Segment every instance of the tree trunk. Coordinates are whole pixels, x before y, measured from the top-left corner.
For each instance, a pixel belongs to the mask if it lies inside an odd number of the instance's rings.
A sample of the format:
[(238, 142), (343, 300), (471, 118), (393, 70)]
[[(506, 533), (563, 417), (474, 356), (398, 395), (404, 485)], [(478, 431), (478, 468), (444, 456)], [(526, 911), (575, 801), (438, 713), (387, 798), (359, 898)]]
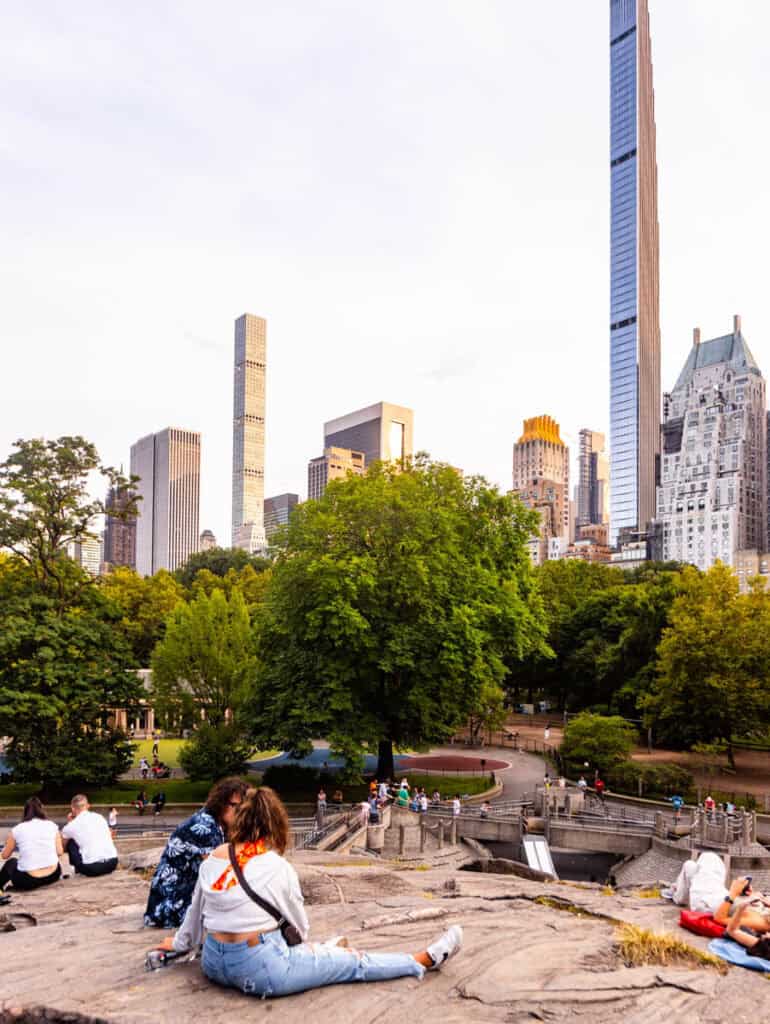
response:
[(391, 779), (395, 781), (395, 774), (393, 754), (393, 745), (391, 739), (380, 739), (378, 746), (378, 753), (377, 776), (378, 780), (382, 780)]

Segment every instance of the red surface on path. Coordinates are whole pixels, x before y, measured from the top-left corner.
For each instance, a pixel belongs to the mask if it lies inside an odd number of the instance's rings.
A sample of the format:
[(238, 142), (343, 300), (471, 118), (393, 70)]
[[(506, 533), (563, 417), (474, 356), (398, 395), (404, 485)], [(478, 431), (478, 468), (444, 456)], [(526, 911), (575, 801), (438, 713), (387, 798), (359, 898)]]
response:
[[(402, 759), (399, 763), (399, 771), (406, 769), (428, 769), (460, 771), (464, 769), (470, 771), (478, 771), (482, 770), (481, 758), (444, 754), (432, 756), (416, 756)], [(510, 767), (510, 762), (486, 758), (483, 766), (483, 770), (488, 771), (501, 770)]]

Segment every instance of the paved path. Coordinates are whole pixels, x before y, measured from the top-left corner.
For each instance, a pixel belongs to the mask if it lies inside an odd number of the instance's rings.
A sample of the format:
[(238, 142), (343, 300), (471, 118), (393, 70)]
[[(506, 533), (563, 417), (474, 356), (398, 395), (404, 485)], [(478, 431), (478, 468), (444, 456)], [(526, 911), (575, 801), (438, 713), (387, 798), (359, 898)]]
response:
[[(508, 748), (486, 747), (475, 749), (467, 748), (468, 757), (477, 758), (481, 756), (510, 763), (510, 767), (494, 771), (503, 786), (503, 792), (497, 799), (507, 801), (520, 799), (526, 794), (533, 794), (536, 784), (542, 784), (544, 774), (546, 770), (546, 762), (539, 756), (519, 751), (515, 752)], [(457, 746), (450, 746), (435, 748), (430, 751), (431, 756), (438, 756), (442, 754), (457, 756), (460, 752)]]

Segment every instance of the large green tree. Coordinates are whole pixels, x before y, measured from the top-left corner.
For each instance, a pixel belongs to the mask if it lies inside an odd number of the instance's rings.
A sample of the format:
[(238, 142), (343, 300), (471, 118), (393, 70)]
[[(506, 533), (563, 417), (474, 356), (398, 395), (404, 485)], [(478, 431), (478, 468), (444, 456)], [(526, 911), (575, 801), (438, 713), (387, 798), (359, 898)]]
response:
[(184, 598), (185, 592), (173, 575), (162, 569), (152, 576), (142, 577), (128, 567), (118, 567), (101, 579), (100, 584), (103, 594), (118, 608), (121, 626), (132, 649), (137, 663), (143, 667), (149, 666), (152, 650), (164, 634), (167, 619), (172, 611)]
[(770, 630), (770, 596), (759, 579), (748, 594), (740, 594), (737, 578), (727, 566), (718, 563), (704, 574), (689, 566), (682, 570), (681, 591), (673, 602), (667, 626), (658, 649), (658, 671), (651, 692), (641, 698), (641, 705), (661, 738), (672, 745), (689, 747), (696, 743), (724, 742), (730, 765), (734, 765), (733, 738), (738, 735), (766, 725), (770, 719), (770, 646), (767, 641)]
[[(81, 437), (62, 437), (56, 440), (19, 440), (9, 458), (0, 465), (0, 545), (14, 554), (0, 563), (0, 733), (10, 737), (9, 759), (17, 779), (42, 782), (49, 791), (70, 784), (102, 783), (114, 779), (132, 759), (123, 735), (112, 727), (114, 709), (131, 709), (140, 694), (134, 659), (118, 623), (116, 611), (90, 579), (65, 553), (66, 545), (94, 535), (95, 518), (103, 509), (103, 504), (88, 497), (89, 476), (100, 471), (110, 485), (126, 487), (129, 483), (120, 473), (101, 465), (95, 447)], [(121, 514), (129, 515), (136, 509), (130, 503)]]
[(376, 463), (365, 476), (332, 482), (321, 500), (307, 502), (294, 510), (258, 621), (260, 662), (250, 715), (257, 744), (306, 751), (313, 737), (325, 736), (336, 749), (355, 762), (366, 749), (379, 749), (378, 774), (393, 775), (393, 749), (442, 742), (468, 717), (493, 705), (509, 664), (544, 644), (545, 622), (540, 598), (534, 583), (524, 542), (536, 526), (535, 517), (512, 497), (502, 495), (480, 478), (464, 478), (452, 468), (420, 457), (402, 468)]
[(188, 604), (183, 602), (177, 605), (168, 618), (165, 635), (155, 648), (151, 661), (153, 694), (162, 712), (177, 705), (181, 708), (191, 695), (198, 707), (204, 710), (208, 721), (213, 726), (223, 725), (228, 717), (238, 723), (240, 710), (256, 670), (255, 644), (248, 611), (241, 592), (236, 587), (228, 598), (220, 588), (208, 595), (202, 592)]
[(583, 712), (570, 719), (565, 729), (560, 752), (566, 771), (573, 776), (597, 768), (602, 775), (627, 759), (637, 739), (637, 733), (633, 726), (619, 716), (604, 716)]
[[(65, 603), (69, 596), (67, 588), (74, 581), (63, 566), (67, 545), (94, 536), (95, 518), (105, 511), (104, 503), (89, 496), (89, 477), (95, 473), (101, 474), (105, 485), (128, 489), (131, 482), (115, 469), (102, 465), (95, 446), (80, 436), (64, 436), (55, 440), (33, 439), (15, 441), (15, 450), (0, 466), (0, 548), (6, 548), (27, 563), (42, 587), (55, 590), (61, 602)], [(123, 519), (137, 513), (136, 498), (132, 496), (121, 510), (110, 513)]]

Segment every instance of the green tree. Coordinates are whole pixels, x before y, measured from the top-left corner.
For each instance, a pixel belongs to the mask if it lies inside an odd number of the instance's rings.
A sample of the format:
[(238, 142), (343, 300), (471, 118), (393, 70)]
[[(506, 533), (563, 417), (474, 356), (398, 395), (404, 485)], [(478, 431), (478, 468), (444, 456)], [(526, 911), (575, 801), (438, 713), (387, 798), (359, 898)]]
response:
[(767, 723), (770, 710), (770, 648), (766, 639), (770, 630), (770, 596), (757, 580), (749, 594), (740, 595), (737, 578), (728, 567), (718, 563), (703, 575), (691, 567), (683, 568), (681, 592), (674, 602), (658, 650), (658, 672), (651, 692), (641, 698), (640, 704), (659, 736), (676, 746), (690, 747), (697, 743), (724, 742), (729, 764), (734, 767), (733, 737)]
[(221, 724), (216, 726), (203, 722), (196, 731), (192, 740), (182, 745), (179, 756), (180, 764), (188, 776), (194, 780), (215, 780), (228, 776), (239, 775), (246, 772), (251, 746), (244, 739), (242, 730), (234, 724)]
[(258, 614), (260, 664), (250, 718), (257, 745), (307, 751), (312, 737), (325, 736), (335, 749), (356, 763), (365, 749), (379, 749), (378, 775), (393, 776), (393, 749), (444, 741), (469, 716), (488, 704), (515, 659), (544, 644), (544, 617), (525, 544), (537, 521), (512, 497), (501, 495), (480, 478), (463, 478), (453, 468), (420, 457), (402, 468), (376, 463), (365, 476), (332, 482), (321, 500), (306, 502), (294, 511), (283, 550), (278, 554), (264, 606)]
[(130, 765), (132, 756), (124, 735), (111, 726), (114, 708), (130, 710), (139, 701), (140, 689), (136, 673), (131, 670), (132, 656), (113, 609), (96, 588), (86, 585), (82, 571), (73, 563), (57, 568), (58, 585), (66, 596), (78, 595), (63, 605), (60, 596), (44, 588), (32, 570), (15, 559), (0, 564), (0, 733), (11, 737), (7, 755), (17, 780), (41, 783), (46, 791), (55, 792), (76, 784), (108, 784)]
[(240, 570), (230, 568), (222, 577), (205, 568), (198, 571), (192, 584), (191, 591), (193, 598), (202, 592), (209, 595), (215, 590), (220, 589), (229, 597), (235, 588), (240, 591), (251, 613), (263, 602), (269, 584), (271, 573), (271, 569), (256, 571), (252, 565), (248, 564)]
[(602, 773), (609, 773), (611, 769), (627, 759), (636, 742), (637, 734), (633, 726), (619, 716), (602, 716), (583, 712), (570, 719), (565, 729), (560, 751), (567, 773), (578, 774), (584, 771), (587, 762), (591, 770), (597, 768)]
[(171, 612), (184, 599), (184, 591), (173, 575), (162, 569), (152, 576), (142, 577), (128, 567), (117, 567), (99, 581), (104, 596), (113, 603), (119, 611), (121, 626), (125, 633), (138, 665), (145, 667), (149, 665), (152, 652), (156, 644), (164, 636), (166, 622)]
[[(0, 548), (7, 548), (28, 564), (42, 587), (54, 590), (63, 604), (67, 599), (67, 586), (74, 584), (64, 565), (67, 545), (93, 536), (94, 517), (105, 511), (104, 502), (90, 499), (88, 492), (89, 473), (99, 472), (110, 486), (128, 488), (132, 482), (114, 469), (101, 465), (95, 446), (80, 436), (65, 436), (51, 441), (36, 439), (15, 441), (15, 450), (0, 467)], [(116, 516), (123, 518), (136, 514), (136, 498), (132, 498)], [(89, 577), (83, 576), (78, 582), (87, 583)]]
[(229, 718), (238, 723), (240, 709), (256, 670), (254, 640), (247, 607), (240, 591), (235, 588), (228, 599), (222, 590), (216, 589), (209, 595), (201, 593), (190, 603), (179, 603), (172, 612), (167, 622), (165, 635), (155, 648), (151, 661), (153, 693), (161, 710), (183, 705), (190, 694), (199, 708), (203, 708), (210, 725), (220, 726)]
[(193, 553), (184, 564), (175, 571), (176, 579), (186, 588), (191, 588), (197, 576), (203, 569), (219, 577), (224, 577), (232, 570), (239, 574), (245, 567), (250, 567), (257, 573), (263, 572), (271, 564), (268, 560), (257, 555), (253, 555), (240, 548), (224, 548), (218, 547)]

